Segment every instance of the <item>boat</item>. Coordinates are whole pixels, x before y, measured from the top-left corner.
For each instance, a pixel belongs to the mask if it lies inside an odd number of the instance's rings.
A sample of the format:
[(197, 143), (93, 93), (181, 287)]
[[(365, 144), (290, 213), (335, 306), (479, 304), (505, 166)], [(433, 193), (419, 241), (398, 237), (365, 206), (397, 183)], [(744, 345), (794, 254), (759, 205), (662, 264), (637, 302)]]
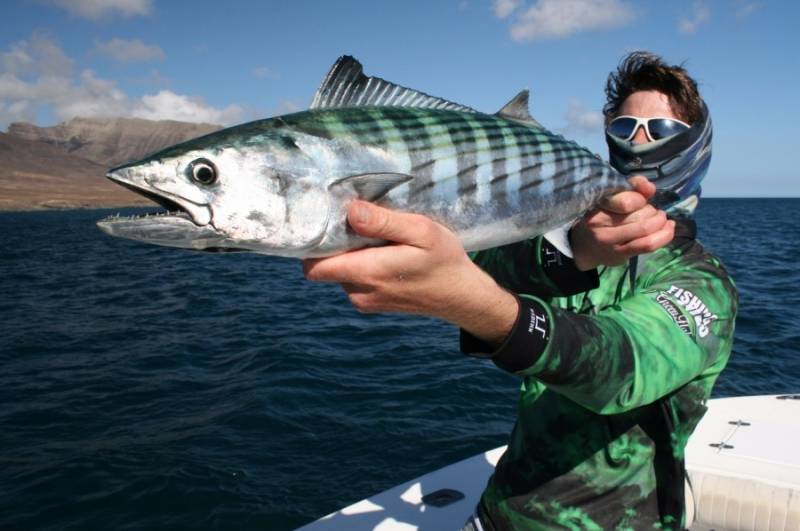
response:
[[(800, 394), (737, 397), (713, 399), (708, 402), (708, 410), (688, 442), (686, 453), (687, 480), (686, 499), (687, 520), (692, 531), (800, 531)], [(497, 462), (506, 447), (501, 446), (437, 470), (355, 503), (302, 527), (298, 531), (435, 531), (460, 530), (472, 512)]]

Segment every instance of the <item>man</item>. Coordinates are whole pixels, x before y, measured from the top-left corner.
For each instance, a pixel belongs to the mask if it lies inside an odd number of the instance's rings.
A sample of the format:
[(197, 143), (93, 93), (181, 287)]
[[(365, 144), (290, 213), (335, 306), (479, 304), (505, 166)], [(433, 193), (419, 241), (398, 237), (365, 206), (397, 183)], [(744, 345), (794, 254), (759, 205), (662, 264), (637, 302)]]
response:
[(518, 418), (507, 447), (467, 529), (678, 529), (685, 525), (683, 452), (687, 439), (705, 411), (704, 403), (730, 354), (737, 300), (734, 285), (716, 258), (705, 252), (695, 238), (695, 226), (691, 216), (710, 157), (711, 121), (694, 82), (681, 67), (670, 66), (652, 54), (634, 52), (609, 77), (605, 112), (611, 161), (623, 174), (643, 173), (631, 180), (635, 190), (611, 196), (601, 208), (585, 215), (569, 232), (575, 260), (562, 255), (542, 237), (467, 256), (452, 232), (423, 217), (393, 212), (358, 201), (351, 205), (348, 220), (356, 232), (397, 242), (392, 246), (362, 250), (304, 263), (308, 279), (341, 282), (354, 305), (363, 312), (398, 311), (436, 316), (462, 327), (461, 350), (493, 360), (498, 366), (523, 377)]

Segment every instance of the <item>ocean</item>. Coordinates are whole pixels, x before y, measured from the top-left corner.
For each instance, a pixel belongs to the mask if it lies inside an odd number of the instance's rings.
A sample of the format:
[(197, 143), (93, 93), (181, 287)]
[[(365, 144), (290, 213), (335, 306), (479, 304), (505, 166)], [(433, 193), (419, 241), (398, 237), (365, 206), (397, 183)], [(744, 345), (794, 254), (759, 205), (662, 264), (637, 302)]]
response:
[[(513, 423), (519, 381), (488, 364), (459, 354), (456, 329), (431, 319), (399, 315), (360, 315), (337, 286), (305, 282), (298, 260), (243, 254), (204, 254), (145, 245), (104, 236), (93, 224), (109, 211), (0, 213), (0, 528), (17, 530), (200, 529), (292, 530), (343, 506), (450, 463), (505, 443)], [(798, 304), (800, 249), (799, 199), (703, 199), (698, 213), (699, 239), (721, 258), (739, 286), (740, 304), (732, 359), (715, 387), (715, 397), (800, 392), (800, 315)]]

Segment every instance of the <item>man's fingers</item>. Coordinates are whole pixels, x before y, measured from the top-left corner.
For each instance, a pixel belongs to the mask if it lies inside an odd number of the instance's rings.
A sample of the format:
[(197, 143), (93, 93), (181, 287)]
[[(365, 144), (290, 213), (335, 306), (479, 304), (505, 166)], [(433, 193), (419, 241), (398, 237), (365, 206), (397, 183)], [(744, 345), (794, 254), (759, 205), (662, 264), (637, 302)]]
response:
[(642, 175), (637, 175), (629, 179), (629, 182), (633, 188), (633, 190), (618, 193), (603, 199), (600, 203), (600, 208), (612, 212), (622, 214), (629, 214), (645, 206), (651, 198), (655, 195), (656, 189), (655, 185)]
[(636, 191), (625, 191), (610, 196), (602, 200), (600, 204), (600, 208), (612, 212), (620, 214), (628, 214), (642, 208), (647, 204), (647, 200), (643, 195)]
[(661, 211), (657, 211), (654, 215), (645, 220), (615, 226), (596, 228), (597, 238), (600, 243), (612, 244), (616, 244), (620, 242), (630, 242), (654, 233), (662, 229), (667, 221), (666, 214)]
[(626, 215), (616, 214), (614, 217), (618, 224), (643, 223), (653, 220), (653, 218), (658, 218), (664, 220), (666, 219), (666, 213), (657, 209), (649, 204), (644, 207)]
[(643, 196), (647, 200), (651, 199), (655, 194), (656, 190), (656, 186), (643, 175), (637, 175), (630, 178), (629, 182), (633, 187), (635, 191)]
[(589, 213), (585, 216), (584, 221), (588, 227), (614, 227), (630, 223), (641, 222), (658, 215), (660, 211), (651, 205), (646, 205), (644, 207), (628, 214), (620, 214), (604, 210), (596, 210)]
[(329, 282), (337, 282), (339, 275), (336, 266), (338, 261), (336, 256), (331, 258), (308, 259), (302, 260), (303, 268), (303, 272), (306, 279), (314, 281)]
[(623, 245), (617, 247), (618, 252), (631, 256), (648, 253), (657, 250), (670, 242), (674, 238), (675, 222), (669, 219), (662, 228), (655, 232), (628, 242)]
[(348, 208), (348, 221), (353, 230), (365, 237), (381, 239), (400, 245), (390, 245), (382, 247), (373, 247), (347, 252), (333, 257), (303, 260), (303, 267), (306, 278), (313, 281), (332, 282), (347, 284), (373, 280), (385, 277), (391, 270), (399, 254), (418, 251), (435, 247), (438, 237), (447, 234), (444, 228), (424, 216), (393, 211), (364, 201), (354, 200)]
[(377, 238), (393, 242), (408, 244), (413, 246), (427, 248), (432, 240), (433, 232), (438, 228), (435, 223), (424, 216), (393, 211), (364, 201), (354, 200), (348, 208), (348, 221), (351, 227), (359, 234), (366, 237)]
[(342, 284), (353, 283), (355, 279), (364, 278), (372, 273), (364, 269), (369, 269), (369, 264), (375, 263), (375, 260), (365, 260), (361, 257), (364, 253), (381, 251), (385, 248), (370, 248), (350, 252), (332, 257), (303, 260), (303, 270), (306, 278), (313, 281), (343, 283)]

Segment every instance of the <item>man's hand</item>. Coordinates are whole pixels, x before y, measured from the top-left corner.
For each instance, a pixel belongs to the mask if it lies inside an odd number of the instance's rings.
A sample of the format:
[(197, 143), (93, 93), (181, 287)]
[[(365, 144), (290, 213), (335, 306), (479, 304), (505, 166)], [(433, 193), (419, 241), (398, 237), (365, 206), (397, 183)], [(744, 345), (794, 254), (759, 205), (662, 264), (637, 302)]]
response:
[(587, 213), (570, 231), (570, 239), (576, 267), (585, 271), (601, 265), (613, 266), (623, 264), (631, 257), (653, 251), (669, 243), (674, 235), (675, 222), (667, 219), (666, 214), (647, 203), (656, 191), (655, 185), (642, 176), (635, 176), (629, 180), (635, 190), (618, 193), (606, 199), (598, 208)]
[(354, 306), (361, 312), (402, 312), (434, 316), (458, 325), (487, 342), (499, 345), (511, 329), (517, 317), (518, 305), (515, 297), (498, 286), (493, 279), (471, 262), (457, 237), (446, 228), (421, 215), (396, 212), (361, 201), (353, 201), (348, 210), (348, 220), (353, 230), (364, 236), (380, 238), (394, 243), (383, 247), (360, 249), (329, 258), (304, 260), (304, 273), (309, 280), (340, 283)]

